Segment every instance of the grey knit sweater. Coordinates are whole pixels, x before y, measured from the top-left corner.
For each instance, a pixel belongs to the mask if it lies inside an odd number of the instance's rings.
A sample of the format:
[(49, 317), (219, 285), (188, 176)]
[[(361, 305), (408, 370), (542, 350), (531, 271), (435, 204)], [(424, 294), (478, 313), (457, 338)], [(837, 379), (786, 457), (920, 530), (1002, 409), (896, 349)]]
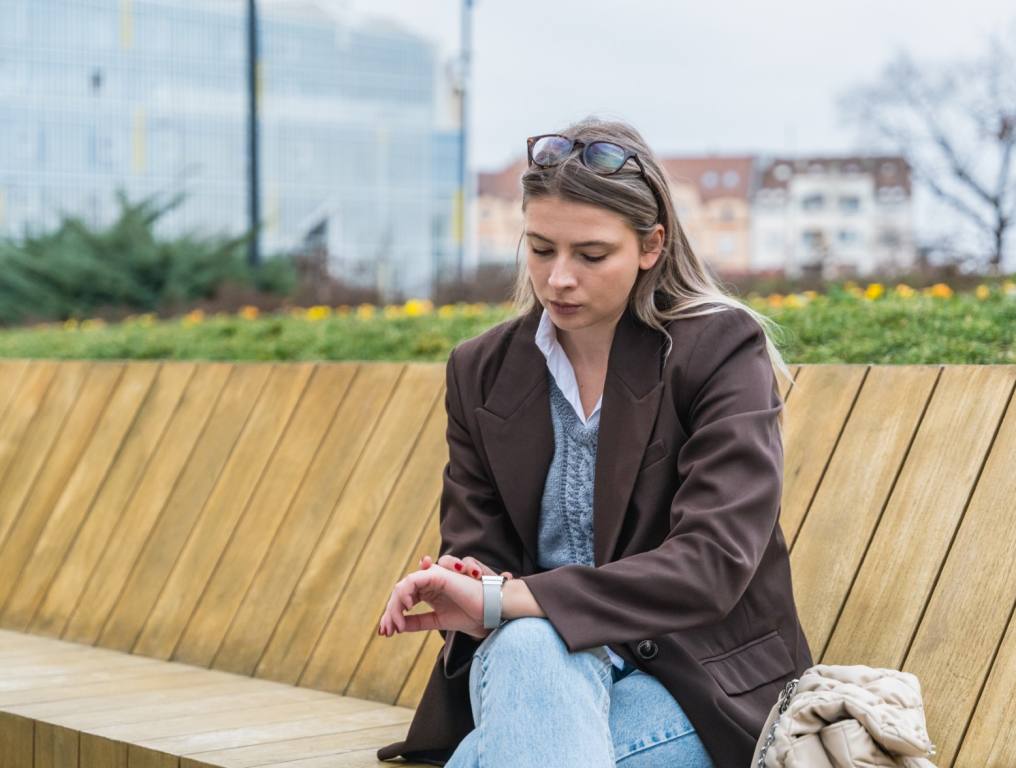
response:
[[(593, 494), (600, 411), (584, 424), (548, 370), (552, 422), (555, 436), (555, 451), (547, 476), (542, 497), (538, 533), (538, 563), (541, 568), (549, 569), (572, 563), (594, 565), (592, 516), (593, 508)], [(621, 668), (624, 662), (607, 648), (614, 665)]]

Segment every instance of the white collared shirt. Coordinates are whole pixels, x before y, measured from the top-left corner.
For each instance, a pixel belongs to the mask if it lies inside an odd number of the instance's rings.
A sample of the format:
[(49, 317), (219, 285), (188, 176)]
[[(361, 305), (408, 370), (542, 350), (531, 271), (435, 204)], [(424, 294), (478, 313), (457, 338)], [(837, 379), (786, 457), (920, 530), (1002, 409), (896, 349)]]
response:
[(585, 415), (573, 366), (557, 338), (556, 328), (551, 319), (548, 310), (544, 307), (535, 336), (535, 342), (544, 354), (550, 371), (556, 383), (584, 425), (596, 415), (602, 404), (602, 393), (588, 419)]
[[(576, 412), (582, 423), (586, 424), (594, 418), (601, 409), (602, 403), (602, 393), (588, 418), (585, 415), (573, 366), (557, 338), (556, 327), (550, 318), (548, 310), (544, 307), (535, 336), (535, 341), (547, 360), (548, 367), (557, 385)], [(609, 657), (615, 667), (623, 668), (625, 662), (607, 646), (604, 645)]]

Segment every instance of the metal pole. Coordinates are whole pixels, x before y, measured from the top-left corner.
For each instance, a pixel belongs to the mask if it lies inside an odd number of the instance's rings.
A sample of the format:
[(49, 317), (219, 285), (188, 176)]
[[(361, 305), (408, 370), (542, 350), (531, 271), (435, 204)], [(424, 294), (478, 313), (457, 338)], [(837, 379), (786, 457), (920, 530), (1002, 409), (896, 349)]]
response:
[(249, 156), (248, 160), (249, 176), (248, 190), (249, 196), (249, 224), (251, 231), (248, 259), (250, 266), (254, 268), (258, 267), (260, 262), (260, 224), (258, 142), (258, 90), (257, 12), (255, 0), (248, 0), (247, 11), (248, 107), (248, 144)]
[(472, 9), (475, 0), (463, 0), (461, 19), (461, 65), (460, 132), (459, 173), (461, 209), (461, 234), (458, 247), (457, 279), (460, 283), (464, 278), (465, 259), (467, 243), (471, 242), (471, 217), (469, 213), (472, 193), (469, 175), (468, 138), (469, 122), (468, 93), (470, 76)]

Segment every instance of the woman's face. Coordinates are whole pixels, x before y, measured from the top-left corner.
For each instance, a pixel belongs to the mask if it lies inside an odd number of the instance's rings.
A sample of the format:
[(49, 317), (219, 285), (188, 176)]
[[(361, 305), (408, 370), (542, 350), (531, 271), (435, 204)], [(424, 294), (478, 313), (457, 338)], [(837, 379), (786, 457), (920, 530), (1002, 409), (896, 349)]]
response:
[[(637, 235), (620, 215), (598, 206), (564, 200), (556, 196), (536, 198), (528, 201), (524, 215), (528, 266), (535, 293), (555, 324), (563, 329), (573, 330), (616, 321), (623, 312), (640, 269), (650, 269), (659, 257), (662, 249), (664, 228), (659, 223), (646, 242), (646, 251), (640, 249)], [(554, 302), (578, 305), (576, 310), (567, 312), (556, 306)]]

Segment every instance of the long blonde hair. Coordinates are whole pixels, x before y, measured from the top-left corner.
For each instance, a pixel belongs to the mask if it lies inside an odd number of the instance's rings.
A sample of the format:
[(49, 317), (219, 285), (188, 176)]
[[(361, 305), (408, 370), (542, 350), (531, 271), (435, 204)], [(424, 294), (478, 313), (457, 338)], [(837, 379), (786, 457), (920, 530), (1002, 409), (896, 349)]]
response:
[[(640, 270), (629, 298), (629, 305), (636, 317), (670, 338), (664, 326), (670, 320), (706, 315), (738, 308), (749, 313), (762, 326), (772, 367), (792, 383), (794, 379), (771, 337), (783, 335), (783, 329), (774, 321), (723, 290), (693, 250), (677, 217), (666, 175), (660, 163), (639, 132), (627, 122), (601, 119), (590, 116), (555, 132), (586, 144), (600, 140), (618, 143), (637, 152), (650, 181), (663, 204), (663, 210), (658, 212), (657, 198), (633, 163), (613, 175), (604, 176), (587, 168), (580, 162), (578, 149), (559, 164), (545, 168), (531, 166), (521, 175), (523, 212), (531, 199), (548, 196), (604, 207), (622, 216), (633, 229), (641, 242), (659, 222), (666, 229), (662, 254), (651, 269)], [(511, 300), (517, 315), (527, 315), (541, 306), (533, 289), (527, 261), (519, 262), (518, 254), (523, 235), (516, 250), (516, 276)], [(782, 437), (784, 413), (780, 410), (779, 423)], [(779, 398), (779, 389), (774, 375), (774, 389)]]

